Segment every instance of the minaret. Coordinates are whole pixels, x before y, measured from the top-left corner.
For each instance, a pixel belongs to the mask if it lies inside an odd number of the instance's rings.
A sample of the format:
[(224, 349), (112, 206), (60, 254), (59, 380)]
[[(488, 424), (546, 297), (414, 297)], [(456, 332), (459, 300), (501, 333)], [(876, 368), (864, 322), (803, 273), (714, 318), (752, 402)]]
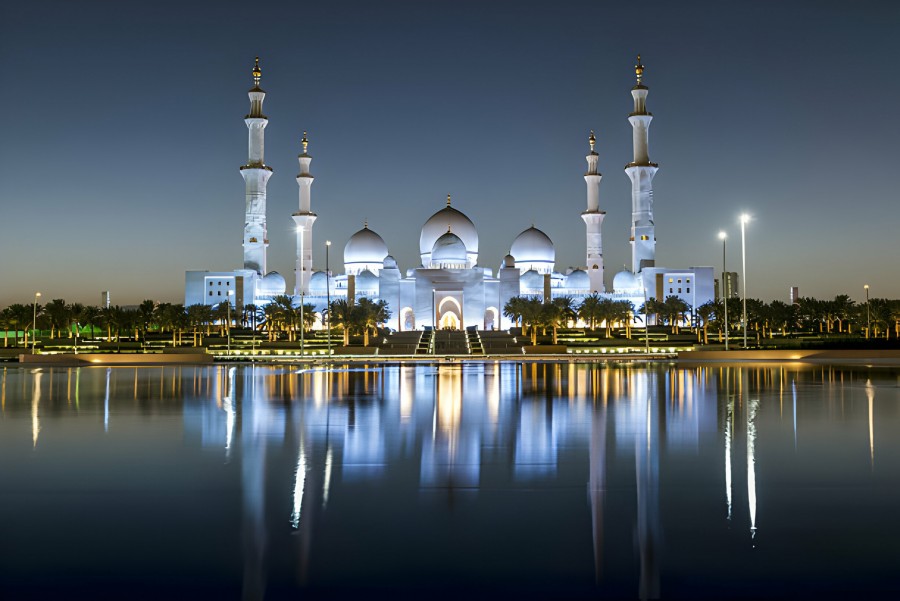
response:
[(266, 272), (266, 251), (268, 244), (266, 229), (266, 188), (268, 180), (272, 173), (272, 169), (264, 164), (264, 130), (268, 122), (267, 118), (261, 111), (266, 92), (259, 87), (261, 72), (259, 66), (259, 57), (256, 57), (255, 65), (252, 71), (254, 86), (249, 90), (250, 112), (244, 119), (249, 131), (249, 155), (247, 164), (240, 168), (246, 187), (245, 221), (243, 238), (244, 260), (244, 269), (254, 271), (263, 277)]
[(309, 168), (312, 158), (308, 153), (308, 145), (307, 132), (303, 131), (302, 152), (298, 157), (300, 172), (296, 178), (299, 188), (299, 210), (292, 215), (296, 225), (297, 245), (297, 256), (295, 270), (295, 295), (308, 294), (309, 279), (312, 272), (312, 226), (318, 216), (311, 211), (311, 188), (314, 178), (310, 173)]
[(587, 187), (587, 209), (581, 215), (586, 225), (586, 264), (590, 282), (591, 292), (604, 292), (604, 271), (601, 228), (606, 212), (599, 209), (599, 187), (602, 176), (597, 170), (599, 154), (595, 152), (596, 139), (592, 130), (589, 139), (590, 151), (586, 158), (588, 165), (588, 169), (584, 177)]
[(634, 111), (628, 116), (633, 129), (633, 161), (624, 168), (632, 183), (632, 230), (631, 234), (632, 256), (632, 272), (637, 273), (645, 267), (653, 267), (655, 263), (655, 233), (653, 211), (652, 181), (658, 169), (658, 165), (649, 161), (648, 150), (648, 131), (653, 115), (646, 111), (646, 99), (649, 89), (642, 83), (644, 67), (638, 54), (635, 70), (637, 81), (631, 92), (634, 102)]

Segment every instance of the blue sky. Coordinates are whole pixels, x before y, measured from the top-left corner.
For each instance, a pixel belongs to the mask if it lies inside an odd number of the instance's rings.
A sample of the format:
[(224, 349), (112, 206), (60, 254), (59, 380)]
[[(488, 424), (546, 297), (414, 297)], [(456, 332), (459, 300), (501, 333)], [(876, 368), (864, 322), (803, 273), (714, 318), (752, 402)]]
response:
[(450, 2), (77, 3), (36, 1), (0, 8), (0, 65), (4, 74), (0, 104), (7, 121), (0, 142), (0, 209), (2, 217), (0, 305), (30, 300), (35, 289), (50, 297), (98, 304), (101, 290), (111, 290), (114, 304), (183, 300), (184, 270), (240, 268), (244, 189), (238, 168), (247, 158), (245, 116), (253, 57), (261, 56), (268, 117), (266, 161), (275, 170), (268, 187), (269, 265), (293, 285), (294, 237), (290, 215), (297, 209), (296, 160), (303, 130), (308, 130), (313, 158), (316, 267), (324, 267), (324, 240), (332, 239), (336, 264), (348, 237), (367, 219), (405, 270), (417, 266), (419, 227), (450, 195), (480, 230), (480, 263), (495, 269), (516, 235), (533, 223), (555, 240), (558, 270), (584, 263), (585, 159), (589, 129), (598, 136), (607, 280), (629, 260), (630, 190), (623, 168), (631, 158), (630, 99), (635, 54), (643, 54), (652, 113), (650, 157), (661, 166), (654, 183), (658, 265), (721, 265), (720, 228), (729, 231), (729, 270), (740, 266), (740, 212), (754, 216), (746, 231), (748, 296), (784, 300), (793, 285), (805, 296), (830, 297), (844, 292), (862, 301), (865, 282), (874, 296), (900, 298), (900, 212), (893, 173), (898, 156), (900, 85), (893, 62), (900, 53), (900, 5), (893, 2), (673, 2), (612, 3)]

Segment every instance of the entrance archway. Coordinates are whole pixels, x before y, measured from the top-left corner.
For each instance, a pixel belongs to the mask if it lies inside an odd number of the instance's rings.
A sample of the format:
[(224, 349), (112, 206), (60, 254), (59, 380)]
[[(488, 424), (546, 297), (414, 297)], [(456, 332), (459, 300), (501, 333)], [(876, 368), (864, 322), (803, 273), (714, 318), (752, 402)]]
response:
[(445, 329), (460, 330), (460, 323), (458, 317), (451, 311), (447, 311), (441, 316), (439, 324), (441, 329)]

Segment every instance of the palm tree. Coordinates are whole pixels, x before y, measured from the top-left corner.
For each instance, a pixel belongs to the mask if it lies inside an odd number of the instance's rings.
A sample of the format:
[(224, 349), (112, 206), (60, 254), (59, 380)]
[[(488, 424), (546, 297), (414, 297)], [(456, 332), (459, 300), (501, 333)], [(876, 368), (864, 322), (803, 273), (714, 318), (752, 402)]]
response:
[(223, 337), (226, 335), (227, 322), (230, 313), (230, 309), (228, 301), (222, 301), (215, 306), (212, 310), (212, 317), (214, 322), (218, 323), (219, 327), (219, 335)]
[(676, 296), (670, 294), (663, 303), (662, 311), (670, 325), (673, 334), (679, 333), (679, 329), (678, 322), (684, 320), (686, 315), (690, 310), (690, 306), (687, 302)]
[[(709, 324), (712, 319), (718, 319), (719, 309), (719, 304), (715, 301), (708, 301), (697, 308), (697, 316), (702, 325), (702, 340), (703, 344), (708, 344), (708, 328)], [(700, 338), (700, 332), (698, 329), (698, 342)]]
[[(540, 321), (545, 330), (548, 325), (552, 328), (552, 344), (556, 345), (558, 342), (558, 328), (565, 320), (563, 313), (563, 309), (560, 304), (554, 303), (551, 299), (551, 303), (544, 303), (541, 308)], [(552, 299), (556, 301), (561, 299)]]
[(626, 330), (626, 338), (631, 340), (631, 325), (634, 312), (634, 306), (632, 302), (627, 300), (612, 301), (612, 308), (611, 312), (612, 318), (615, 322), (624, 323)]
[(551, 303), (559, 309), (561, 320), (561, 324), (568, 328), (570, 323), (578, 318), (578, 312), (575, 305), (574, 299), (570, 296), (562, 296), (551, 299)]
[(63, 299), (52, 299), (44, 308), (44, 313), (50, 326), (51, 334), (50, 339), (56, 338), (57, 331), (62, 332), (70, 322), (69, 317), (69, 307)]
[(95, 326), (100, 320), (101, 315), (99, 307), (89, 305), (83, 307), (80, 316), (81, 323), (89, 328), (90, 337), (94, 337), (94, 332)]
[(156, 304), (153, 300), (147, 299), (140, 303), (138, 310), (140, 318), (140, 325), (144, 340), (146, 340), (147, 333), (154, 321)]
[[(533, 346), (537, 344), (537, 327), (542, 323), (543, 313), (543, 303), (538, 297), (530, 297), (525, 299), (521, 307), (521, 318), (524, 326), (530, 327), (531, 341)], [(525, 333), (523, 328), (523, 335)]]
[(28, 329), (32, 323), (34, 306), (15, 303), (6, 308), (10, 325), (16, 330), (17, 345), (18, 343), (18, 332), (20, 328), (23, 332), (24, 347), (28, 345)]
[(8, 336), (9, 330), (12, 324), (12, 316), (7, 307), (0, 311), (0, 328), (2, 328), (4, 333), (4, 348), (7, 348), (8, 344)]
[(209, 321), (211, 313), (211, 308), (205, 305), (199, 304), (194, 304), (186, 307), (187, 324), (193, 329), (193, 346), (196, 347), (202, 345), (202, 331), (198, 331)]
[(390, 319), (391, 313), (387, 307), (387, 301), (383, 300), (374, 301), (365, 297), (359, 298), (355, 307), (357, 313), (356, 318), (359, 327), (363, 330), (364, 340), (364, 346), (368, 346), (369, 336), (369, 330), (373, 329), (377, 335), (377, 326)]
[[(343, 346), (349, 346), (351, 328), (355, 327), (355, 322), (354, 307), (350, 305), (346, 299), (337, 299), (332, 301), (328, 311), (328, 322), (330, 330), (335, 322), (342, 327), (343, 333)], [(328, 336), (332, 334), (329, 330)]]
[(520, 296), (511, 297), (504, 306), (503, 311), (504, 316), (513, 321), (518, 328), (522, 319), (522, 309), (526, 299)]
[(588, 327), (593, 331), (600, 315), (600, 305), (602, 299), (597, 292), (585, 297), (578, 309), (578, 316), (584, 323)]

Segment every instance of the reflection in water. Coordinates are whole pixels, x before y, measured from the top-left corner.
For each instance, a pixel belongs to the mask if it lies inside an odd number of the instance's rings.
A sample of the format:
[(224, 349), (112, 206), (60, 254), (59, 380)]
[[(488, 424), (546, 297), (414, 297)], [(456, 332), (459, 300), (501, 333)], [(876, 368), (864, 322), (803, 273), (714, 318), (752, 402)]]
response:
[[(127, 439), (148, 436), (145, 455), (172, 424), (148, 418), (180, 412), (185, 450), (159, 470), (212, 469), (216, 504), (232, 509), (242, 531), (227, 550), (243, 566), (242, 585), (245, 599), (262, 599), (269, 588), (327, 587), (358, 576), (358, 582), (390, 585), (420, 571), (439, 582), (459, 578), (464, 585), (496, 572), (499, 583), (571, 584), (613, 591), (613, 596), (660, 597), (671, 580), (661, 578), (671, 557), (703, 557), (704, 537), (735, 554), (752, 548), (757, 530), (757, 482), (803, 482), (806, 473), (791, 462), (823, 460), (797, 450), (798, 409), (805, 416), (805, 449), (844, 420), (868, 424), (868, 455), (845, 469), (858, 471), (865, 460), (874, 471), (874, 399), (878, 374), (798, 366), (690, 368), (639, 364), (468, 363), (452, 365), (395, 365), (336, 370), (294, 370), (271, 367), (178, 367), (169, 369), (83, 368), (50, 372), (3, 369), (0, 444), (15, 427), (24, 428), (17, 444), (25, 446), (29, 413), (33, 449), (41, 435), (41, 455), (49, 458), (57, 436), (86, 436), (70, 425), (84, 413), (96, 431), (100, 413), (107, 432), (111, 411)], [(778, 518), (780, 491), (766, 489), (761, 516), (769, 543), (755, 553), (777, 553)], [(749, 521), (751, 538), (724, 539), (720, 508), (723, 483), (728, 521)], [(843, 388), (864, 383), (868, 405), (843, 403)], [(879, 389), (880, 408), (899, 396), (894, 385)], [(885, 437), (880, 439), (880, 470), (892, 465)], [(787, 382), (791, 382), (792, 412), (781, 410)], [(887, 428), (899, 419), (887, 409), (878, 411)], [(205, 536), (185, 532), (186, 544), (201, 544)], [(203, 447), (216, 460), (208, 465), (194, 450)], [(862, 428), (852, 430), (857, 450), (862, 451)], [(733, 469), (746, 447), (746, 471)], [(792, 437), (794, 450), (789, 462), (776, 453), (790, 451)], [(54, 425), (41, 433), (41, 417)], [(68, 402), (73, 382), (75, 404)], [(829, 466), (829, 476), (843, 466)], [(563, 568), (552, 568), (556, 556)]]

